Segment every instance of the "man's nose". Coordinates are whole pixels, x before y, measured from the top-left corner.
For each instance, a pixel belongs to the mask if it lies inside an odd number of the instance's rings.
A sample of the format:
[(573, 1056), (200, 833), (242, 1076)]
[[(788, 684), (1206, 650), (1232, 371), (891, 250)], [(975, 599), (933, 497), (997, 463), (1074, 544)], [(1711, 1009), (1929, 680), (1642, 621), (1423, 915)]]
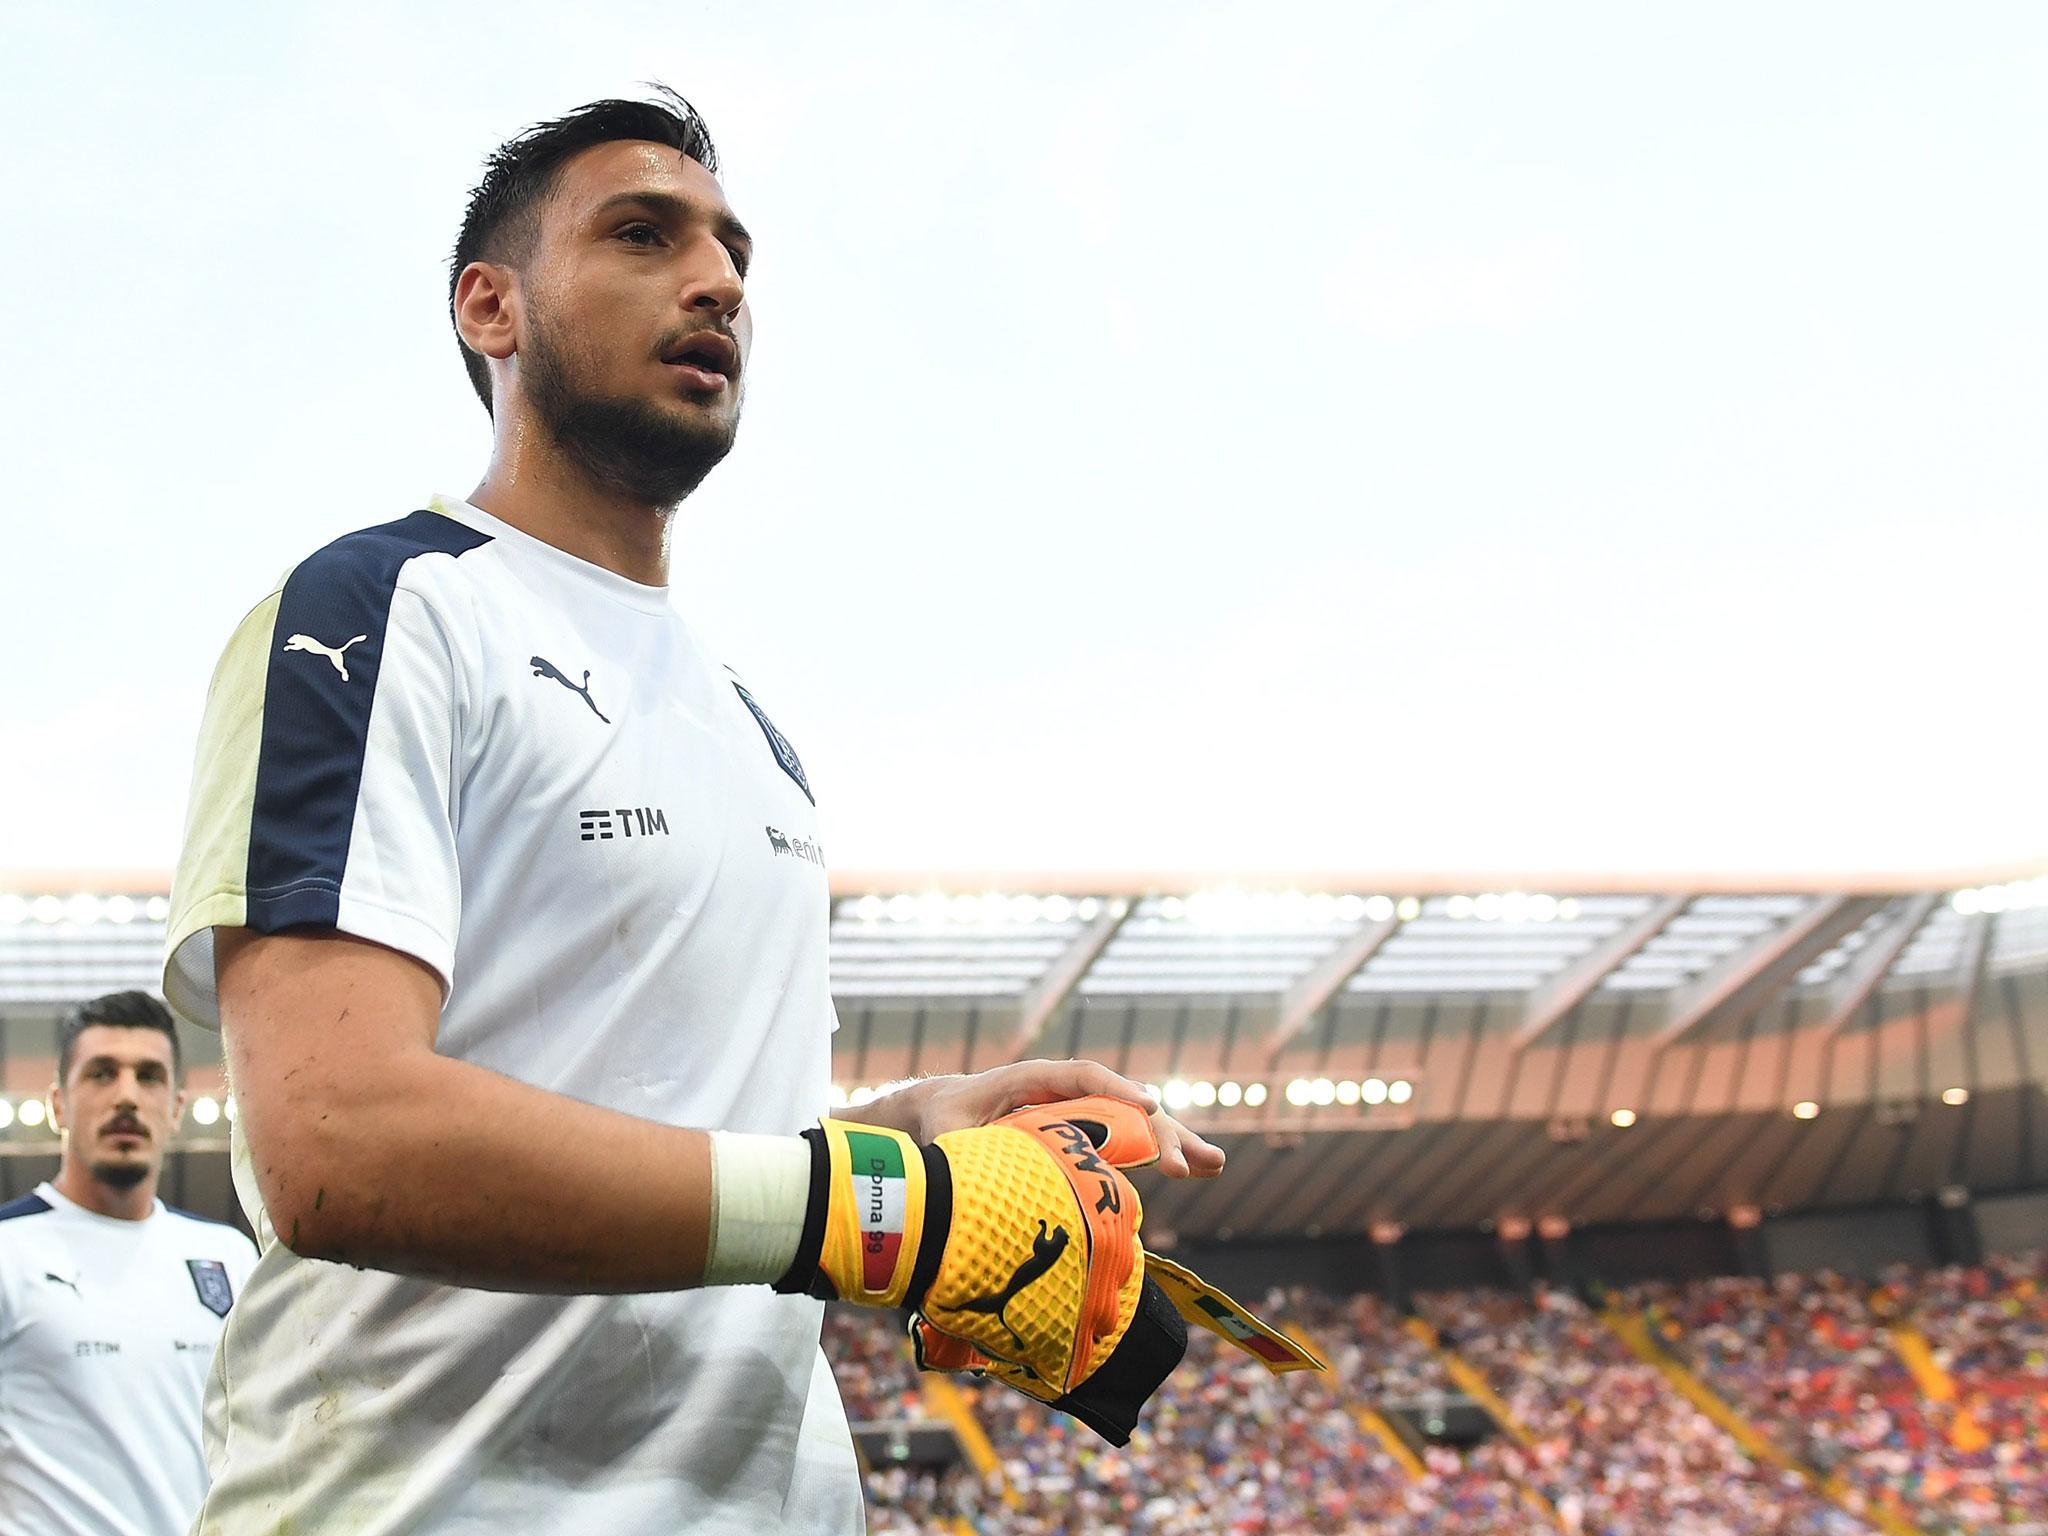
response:
[(736, 312), (744, 301), (744, 284), (731, 255), (722, 244), (714, 240), (710, 242), (710, 250), (694, 264), (685, 294), (685, 307), (697, 312), (729, 316)]

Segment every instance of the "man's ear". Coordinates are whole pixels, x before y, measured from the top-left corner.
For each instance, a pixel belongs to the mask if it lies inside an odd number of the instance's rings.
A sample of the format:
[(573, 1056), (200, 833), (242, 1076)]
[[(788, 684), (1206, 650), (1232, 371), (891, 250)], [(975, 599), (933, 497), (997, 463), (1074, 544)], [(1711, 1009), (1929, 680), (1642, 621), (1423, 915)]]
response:
[(501, 361), (511, 358), (517, 352), (516, 333), (521, 304), (517, 275), (511, 268), (495, 263), (473, 260), (457, 279), (453, 302), (454, 319), (466, 345), (483, 356)]
[(175, 1091), (172, 1106), (172, 1131), (174, 1135), (181, 1124), (190, 1098), (190, 1092), (187, 1087), (179, 1086)]
[(44, 1097), (52, 1128), (61, 1133), (64, 1128), (66, 1116), (66, 1107), (61, 1083), (54, 1077)]

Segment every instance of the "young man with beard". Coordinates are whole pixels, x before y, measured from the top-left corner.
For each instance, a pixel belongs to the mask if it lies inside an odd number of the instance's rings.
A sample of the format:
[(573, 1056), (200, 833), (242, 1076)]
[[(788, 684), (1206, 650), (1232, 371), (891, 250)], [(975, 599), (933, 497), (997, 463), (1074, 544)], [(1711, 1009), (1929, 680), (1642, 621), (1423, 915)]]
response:
[[(494, 455), (473, 493), (336, 541), (297, 566), (232, 639), (211, 688), (170, 926), (165, 986), (175, 1007), (222, 1030), (239, 1100), (235, 1172), (263, 1254), (224, 1343), (206, 1419), (214, 1486), (195, 1528), (203, 1536), (397, 1532), (850, 1533), (863, 1525), (855, 1454), (820, 1341), (820, 1217), (842, 1182), (823, 1171), (833, 1009), (827, 972), (829, 901), (812, 786), (789, 739), (668, 603), (672, 511), (733, 446), (753, 333), (745, 286), (754, 243), (725, 199), (705, 125), (680, 97), (600, 102), (527, 132), (493, 154), (455, 246), (449, 302), (466, 369), (494, 424)], [(908, 1156), (913, 1184), (939, 1136), (1006, 1137), (980, 1128), (1019, 1107), (1102, 1093), (1151, 1107), (1146, 1089), (1091, 1062), (1034, 1062), (915, 1084), (853, 1112)], [(1155, 1110), (1162, 1171), (1213, 1176), (1223, 1154)], [(920, 1249), (876, 1176), (874, 1206), (902, 1277)], [(981, 1215), (955, 1167), (944, 1231)]]
[(0, 1529), (12, 1536), (183, 1536), (206, 1488), (199, 1417), (204, 1383), (224, 1321), (257, 1257), (247, 1238), (232, 1228), (166, 1207), (156, 1196), (167, 1145), (183, 1111), (179, 1050), (171, 1016), (160, 1002), (138, 991), (95, 998), (74, 1011), (59, 1029), (57, 1079), (49, 1092), (53, 1121), (64, 1133), (57, 1177), (0, 1209)]

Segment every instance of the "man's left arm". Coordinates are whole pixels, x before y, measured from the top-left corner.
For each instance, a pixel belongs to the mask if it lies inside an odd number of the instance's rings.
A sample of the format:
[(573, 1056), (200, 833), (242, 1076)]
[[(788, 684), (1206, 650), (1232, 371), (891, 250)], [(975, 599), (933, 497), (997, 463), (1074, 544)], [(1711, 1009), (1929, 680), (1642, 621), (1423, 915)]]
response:
[(890, 1127), (926, 1144), (943, 1133), (985, 1125), (1025, 1106), (1060, 1102), (1100, 1094), (1134, 1103), (1148, 1111), (1160, 1146), (1159, 1171), (1172, 1178), (1212, 1178), (1222, 1171), (1226, 1154), (1167, 1114), (1147, 1087), (1095, 1062), (1083, 1060), (1029, 1060), (970, 1075), (944, 1075), (919, 1079), (861, 1106), (833, 1110), (833, 1119)]

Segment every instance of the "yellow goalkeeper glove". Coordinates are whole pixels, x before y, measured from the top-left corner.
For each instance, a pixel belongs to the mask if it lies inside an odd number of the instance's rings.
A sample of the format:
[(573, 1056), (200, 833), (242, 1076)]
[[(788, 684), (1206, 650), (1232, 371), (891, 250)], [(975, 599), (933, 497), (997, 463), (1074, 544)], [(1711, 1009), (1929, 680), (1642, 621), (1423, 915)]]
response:
[(990, 1125), (950, 1132), (925, 1147), (891, 1129), (830, 1120), (806, 1134), (813, 1151), (810, 1209), (795, 1260), (775, 1288), (880, 1307), (904, 1307), (1049, 1403), (1080, 1418), (1116, 1444), (1126, 1443), (1141, 1406), (1181, 1359), (1186, 1347), (1186, 1324), (1155, 1282), (1148, 1285), (1138, 1231), (1142, 1216), (1137, 1192), (1102, 1148), (1112, 1121), (1129, 1137), (1132, 1120), (1151, 1137), (1144, 1110), (1101, 1098), (1064, 1105), (1088, 1124), (1051, 1109), (1021, 1111)]
[(1076, 1417), (1117, 1445), (1127, 1443), (1141, 1408), (1185, 1354), (1187, 1321), (1208, 1328), (1261, 1360), (1269, 1370), (1322, 1369), (1322, 1361), (1180, 1266), (1143, 1253), (1141, 1201), (1121, 1169), (1156, 1163), (1160, 1149), (1145, 1110), (1101, 1096), (1021, 1110), (988, 1126), (947, 1133), (925, 1148), (894, 1131), (831, 1120), (812, 1133), (813, 1171), (810, 1214), (796, 1260), (776, 1288), (880, 1306), (912, 1308), (917, 1361), (926, 1369), (980, 1371)]

